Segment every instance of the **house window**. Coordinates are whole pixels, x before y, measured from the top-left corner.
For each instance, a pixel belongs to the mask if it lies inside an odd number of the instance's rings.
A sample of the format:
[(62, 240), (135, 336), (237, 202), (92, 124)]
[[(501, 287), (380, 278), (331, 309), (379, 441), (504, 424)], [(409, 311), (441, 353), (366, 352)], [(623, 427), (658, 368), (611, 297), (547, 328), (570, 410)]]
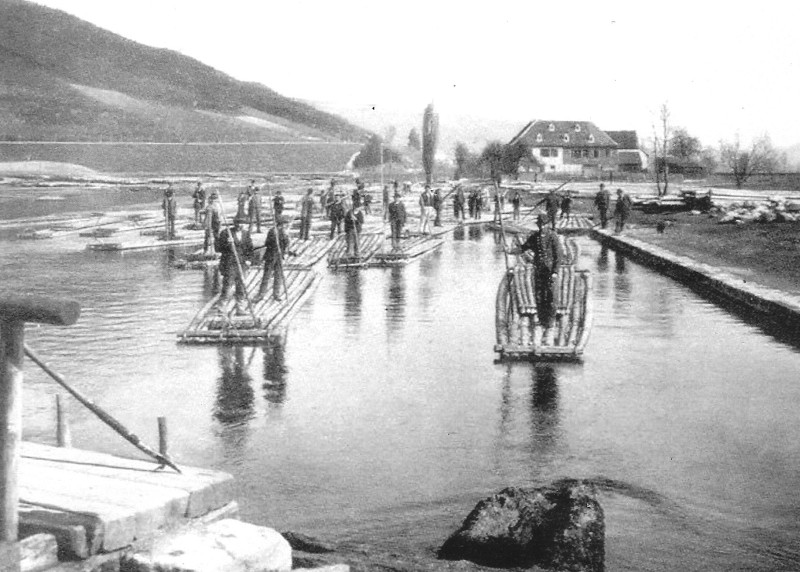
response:
[(588, 138), (588, 142), (590, 143), (594, 143), (595, 139), (593, 134), (589, 134)]
[(565, 134), (567, 133), (563, 134), (562, 133), (562, 138), (563, 142), (568, 143), (570, 139), (569, 134)]
[(550, 149), (546, 148), (542, 148), (540, 151), (541, 158), (542, 157), (549, 157), (550, 155)]
[(588, 158), (589, 156), (589, 150), (587, 149), (583, 149), (582, 152), (582, 157), (584, 158)]
[(573, 149), (572, 152), (572, 158), (575, 159), (580, 159), (581, 157), (581, 150), (579, 149)]
[(599, 150), (594, 148), (593, 153), (594, 158), (598, 158), (599, 156)]
[(540, 143), (541, 142), (543, 141), (543, 138), (541, 133), (537, 133), (536, 138), (536, 142)]
[(555, 130), (555, 125), (552, 123), (550, 123), (548, 127), (548, 129), (550, 132), (554, 132)]
[(605, 151), (605, 155), (606, 157), (610, 157), (611, 155), (611, 151), (610, 149), (606, 149)]
[(579, 123), (576, 123), (574, 126), (574, 128), (575, 132), (579, 132), (581, 131), (581, 127)]
[(558, 148), (554, 148), (550, 150), (551, 152), (551, 157), (557, 157), (559, 156), (558, 152)]

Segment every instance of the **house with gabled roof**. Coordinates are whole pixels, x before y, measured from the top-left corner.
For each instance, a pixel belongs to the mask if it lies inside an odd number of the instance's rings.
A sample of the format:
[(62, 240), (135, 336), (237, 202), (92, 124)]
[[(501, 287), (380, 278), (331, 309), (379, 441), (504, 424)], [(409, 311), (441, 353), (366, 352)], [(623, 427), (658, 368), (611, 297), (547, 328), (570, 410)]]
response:
[(638, 137), (636, 131), (632, 130), (626, 130), (624, 131), (606, 131), (606, 134), (610, 136), (619, 146), (617, 150), (618, 160), (618, 170), (622, 172), (639, 172), (647, 169), (648, 165), (648, 155), (639, 148)]
[(619, 144), (606, 133), (589, 121), (569, 121), (535, 120), (530, 122), (511, 140), (511, 144), (522, 142), (531, 148), (533, 156), (542, 164), (545, 172), (561, 172), (577, 174), (596, 174), (602, 171), (617, 171)]

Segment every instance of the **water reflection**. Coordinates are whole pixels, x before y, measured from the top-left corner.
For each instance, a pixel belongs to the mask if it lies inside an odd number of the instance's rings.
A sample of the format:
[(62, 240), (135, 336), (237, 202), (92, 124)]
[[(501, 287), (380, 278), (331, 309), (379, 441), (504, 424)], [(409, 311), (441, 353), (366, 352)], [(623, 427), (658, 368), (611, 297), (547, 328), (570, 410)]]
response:
[(287, 379), (288, 370), (285, 357), (286, 336), (271, 336), (263, 347), (263, 382), (264, 397), (269, 407), (274, 408), (280, 407), (286, 401)]
[(402, 329), (405, 318), (407, 301), (406, 298), (406, 286), (404, 270), (402, 267), (391, 267), (386, 294), (385, 315), (387, 324), (387, 337), (390, 341), (394, 334)]
[(209, 299), (219, 291), (220, 284), (219, 283), (219, 274), (216, 266), (208, 266), (203, 269), (203, 286), (202, 299), (206, 300)]
[(619, 304), (625, 304), (630, 302), (632, 291), (632, 283), (627, 269), (626, 258), (623, 254), (615, 251), (614, 297), (615, 309), (619, 309)]
[(452, 234), (453, 240), (457, 241), (461, 241), (465, 240), (465, 227), (463, 225), (459, 225), (454, 229)]
[(469, 240), (476, 241), (482, 239), (484, 232), (483, 225), (472, 225), (468, 227), (468, 234)]
[(247, 348), (240, 346), (219, 345), (218, 350), (218, 356), (221, 373), (218, 383), (217, 393), (213, 415), (220, 423), (226, 426), (240, 425), (252, 418), (254, 413), (254, 399), (255, 395), (251, 383), (252, 379), (248, 370), (256, 348)]
[(609, 264), (609, 248), (606, 243), (602, 243), (601, 245), (599, 254), (597, 260), (596, 267), (599, 272), (603, 272), (607, 271)]
[(532, 370), (531, 407), (531, 452), (537, 455), (550, 455), (557, 447), (560, 435), (559, 393), (557, 371), (555, 366), (551, 364), (536, 364)]
[(346, 272), (345, 279), (344, 314), (348, 334), (357, 334), (360, 328), (361, 323), (362, 303), (362, 283), (363, 279), (362, 274), (358, 269), (350, 269)]

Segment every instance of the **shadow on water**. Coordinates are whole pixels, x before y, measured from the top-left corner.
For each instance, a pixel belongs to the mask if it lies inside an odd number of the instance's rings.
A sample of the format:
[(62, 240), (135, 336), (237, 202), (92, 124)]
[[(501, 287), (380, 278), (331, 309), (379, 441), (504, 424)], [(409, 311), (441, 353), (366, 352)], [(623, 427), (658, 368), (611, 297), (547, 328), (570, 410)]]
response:
[(387, 330), (387, 338), (390, 342), (393, 338), (393, 335), (402, 329), (405, 318), (407, 301), (405, 273), (403, 267), (391, 267), (390, 274), (386, 291), (385, 315)]
[(286, 365), (286, 336), (271, 336), (263, 347), (263, 380), (264, 397), (269, 408), (279, 408), (286, 401), (288, 367)]
[(344, 304), (344, 314), (346, 327), (349, 334), (357, 334), (361, 325), (362, 303), (362, 292), (363, 280), (362, 273), (357, 269), (349, 269), (346, 273), (345, 281)]
[(472, 225), (468, 227), (468, 236), (469, 240), (474, 241), (478, 241), (482, 239), (484, 232), (483, 225)]
[(254, 399), (255, 395), (251, 384), (252, 380), (248, 370), (256, 349), (242, 346), (221, 345), (217, 348), (221, 373), (219, 380), (213, 414), (215, 419), (225, 426), (231, 426), (241, 424), (252, 418), (254, 413)]
[(454, 241), (464, 241), (465, 239), (465, 227), (463, 226), (457, 226), (453, 231), (452, 236)]
[(532, 383), (530, 399), (531, 423), (531, 451), (539, 455), (552, 453), (557, 447), (560, 437), (560, 422), (558, 376), (556, 367), (551, 364), (535, 364), (532, 370)]
[(620, 253), (615, 253), (614, 283), (614, 297), (615, 307), (619, 304), (624, 304), (630, 302), (632, 293), (632, 283), (629, 275), (625, 256)]

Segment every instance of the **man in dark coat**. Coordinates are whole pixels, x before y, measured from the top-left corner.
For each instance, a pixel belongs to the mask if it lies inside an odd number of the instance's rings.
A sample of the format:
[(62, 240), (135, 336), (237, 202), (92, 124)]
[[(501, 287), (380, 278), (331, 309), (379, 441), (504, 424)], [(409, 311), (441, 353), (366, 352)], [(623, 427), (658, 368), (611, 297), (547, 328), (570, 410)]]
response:
[(442, 226), (441, 219), (441, 211), (443, 204), (441, 193), (441, 190), (438, 188), (434, 190), (432, 201), (432, 205), (435, 212), (435, 216), (434, 221), (432, 225), (437, 227)]
[(462, 185), (457, 185), (454, 195), (453, 201), (454, 217), (456, 221), (463, 222), (464, 220), (464, 214), (465, 194)]
[(402, 232), (405, 225), (407, 216), (405, 206), (401, 200), (401, 196), (399, 192), (395, 192), (393, 201), (388, 206), (388, 214), (391, 231), (391, 238), (392, 248), (394, 249), (398, 248)]
[(284, 203), (285, 201), (282, 195), (281, 190), (277, 190), (275, 195), (273, 198), (273, 212), (276, 220), (281, 217), (284, 209)]
[(194, 222), (196, 226), (202, 223), (201, 215), (206, 206), (206, 191), (202, 188), (202, 183), (198, 180), (195, 191), (192, 193), (194, 213)]
[(313, 215), (314, 208), (313, 189), (309, 188), (305, 196), (301, 201), (300, 210), (300, 234), (299, 238), (302, 240), (309, 240), (310, 236), (310, 231)]
[(570, 191), (566, 191), (561, 201), (561, 213), (560, 218), (566, 217), (566, 221), (568, 224), (570, 218), (571, 210), (572, 203), (573, 199)]
[(166, 239), (171, 239), (175, 238), (175, 222), (177, 214), (177, 203), (174, 195), (174, 191), (171, 183), (170, 183), (164, 193), (164, 197), (162, 201), (162, 210), (165, 218), (166, 234)]
[(518, 189), (513, 189), (511, 195), (511, 201), (513, 209), (513, 213), (512, 218), (516, 221), (520, 219), (521, 194)]
[(208, 204), (204, 211), (204, 225), (205, 229), (204, 246), (204, 254), (214, 254), (217, 242), (219, 238), (222, 222), (222, 209), (218, 194), (215, 190), (210, 195)]
[(259, 194), (259, 189), (256, 185), (251, 185), (249, 192), (247, 212), (249, 227), (248, 225), (249, 232), (252, 232), (254, 222), (257, 228), (257, 232), (261, 234), (261, 197)]
[(594, 203), (599, 212), (601, 228), (605, 229), (607, 227), (608, 217), (608, 211), (611, 199), (609, 191), (605, 189), (604, 183), (600, 183), (600, 189), (594, 199)]
[(543, 201), (544, 201), (547, 215), (551, 223), (552, 229), (556, 229), (556, 220), (560, 205), (560, 198), (555, 189), (551, 189)]
[(363, 223), (363, 214), (360, 209), (357, 209), (351, 205), (347, 205), (344, 219), (344, 229), (346, 238), (347, 256), (354, 258), (358, 258), (360, 254), (359, 238), (361, 226)]
[(383, 186), (382, 197), (383, 219), (386, 222), (389, 218), (388, 208), (390, 203), (390, 195), (389, 184)]
[(334, 196), (334, 202), (330, 205), (329, 218), (331, 223), (330, 234), (330, 240), (333, 240), (335, 234), (337, 235), (341, 233), (343, 220), (345, 215), (345, 210), (343, 205), (341, 196)]
[(547, 218), (540, 214), (537, 218), (538, 231), (534, 231), (520, 247), (521, 252), (533, 252), (534, 266), (534, 284), (537, 310), (539, 322), (545, 330), (549, 330), (552, 326), (555, 310), (555, 281), (561, 259), (561, 247), (556, 233), (551, 229), (547, 227)]
[(265, 297), (271, 277), (273, 280), (273, 298), (280, 301), (282, 290), (282, 260), (286, 256), (289, 245), (289, 239), (285, 231), (285, 220), (283, 216), (276, 219), (276, 225), (268, 231), (264, 246), (264, 270), (258, 293), (255, 299), (256, 302), (260, 301)]
[(629, 195), (625, 194), (621, 188), (617, 190), (617, 200), (615, 206), (615, 213), (616, 223), (615, 232), (619, 233), (623, 232), (626, 223), (630, 216), (632, 207), (632, 202)]
[(233, 227), (229, 227), (220, 233), (216, 247), (220, 254), (219, 269), (222, 279), (222, 284), (220, 292), (220, 304), (228, 300), (231, 284), (235, 283), (236, 314), (246, 314), (244, 304), (246, 293), (243, 273), (246, 267), (244, 263), (252, 254), (253, 248), (249, 233), (243, 232), (238, 222), (234, 222)]

